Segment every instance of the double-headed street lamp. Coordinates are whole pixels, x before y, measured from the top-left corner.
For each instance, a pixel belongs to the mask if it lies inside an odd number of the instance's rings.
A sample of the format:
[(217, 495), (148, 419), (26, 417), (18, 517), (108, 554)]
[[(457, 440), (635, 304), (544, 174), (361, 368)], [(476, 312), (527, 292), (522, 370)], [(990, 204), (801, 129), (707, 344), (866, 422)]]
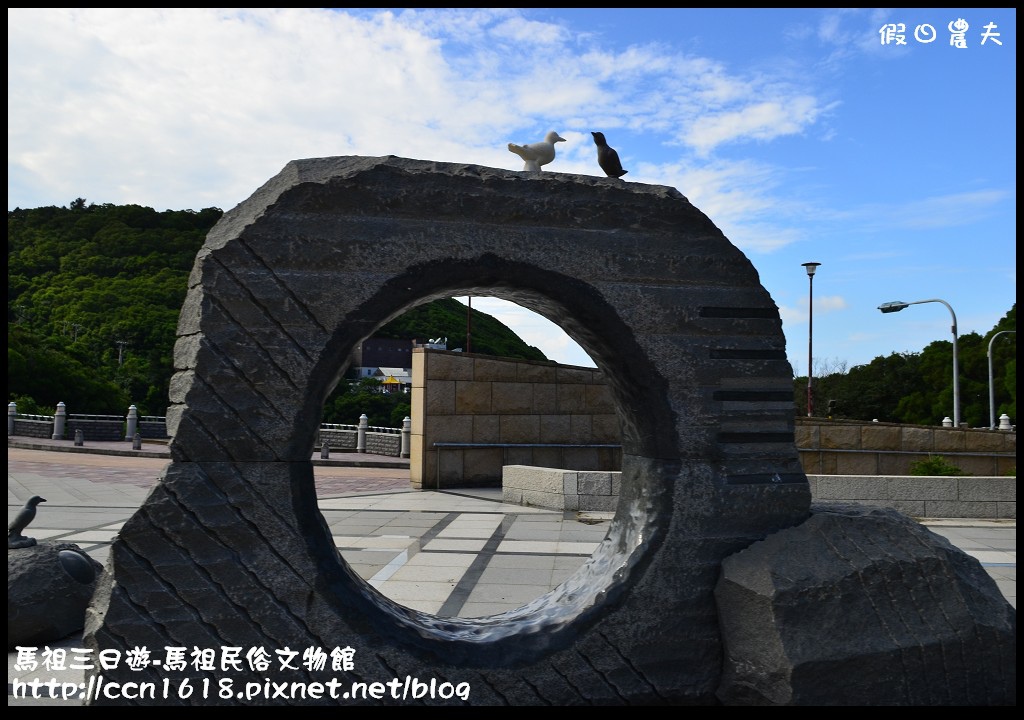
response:
[(950, 313), (952, 318), (953, 352), (953, 427), (960, 428), (960, 420), (959, 383), (957, 320), (952, 307), (946, 301), (939, 299), (930, 299), (911, 302), (893, 301), (884, 303), (877, 308), (883, 313), (897, 312), (911, 305), (936, 302), (941, 303), (946, 306)]
[(812, 381), (812, 350), (813, 328), (813, 277), (817, 268), (822, 263), (814, 262), (809, 262), (801, 264), (806, 270), (809, 281), (809, 318), (808, 341), (807, 398), (807, 416), (812, 418), (813, 408)]
[(994, 334), (989, 342), (987, 354), (988, 360), (988, 378), (989, 390), (990, 412), (990, 430), (996, 430), (996, 418), (995, 397), (993, 379), (992, 346), (995, 339), (1000, 335), (1010, 333), (1015, 334), (1016, 331), (1001, 331)]

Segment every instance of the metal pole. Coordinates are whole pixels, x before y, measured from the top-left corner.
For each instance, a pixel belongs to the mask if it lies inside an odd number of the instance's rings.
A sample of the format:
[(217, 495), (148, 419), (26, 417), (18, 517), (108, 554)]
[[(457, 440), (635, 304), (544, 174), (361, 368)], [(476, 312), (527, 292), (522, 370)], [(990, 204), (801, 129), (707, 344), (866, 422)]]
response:
[(990, 429), (995, 430), (997, 426), (996, 422), (995, 395), (994, 390), (993, 371), (992, 348), (994, 340), (1000, 335), (1010, 333), (1015, 334), (1016, 331), (1001, 331), (994, 334), (990, 339), (987, 352), (988, 362), (988, 378), (989, 390), (990, 412)]
[(954, 428), (960, 428), (960, 407), (958, 351), (958, 345), (957, 322), (954, 310), (949, 303), (941, 299), (930, 299), (908, 303), (908, 305), (935, 302), (941, 303), (946, 306), (950, 313), (952, 318), (953, 352), (953, 390), (954, 394), (953, 403), (953, 424)]
[(952, 317), (953, 351), (954, 409), (954, 426), (959, 429), (961, 421), (960, 408), (960, 392), (959, 375), (958, 352), (958, 345), (957, 324), (955, 314), (952, 308), (948, 303), (944, 303), (950, 311)]
[(809, 318), (808, 341), (807, 398), (807, 416), (812, 418), (813, 412), (813, 396), (812, 385), (813, 369), (812, 365), (813, 357), (812, 353), (813, 333), (813, 277), (817, 268), (822, 264), (817, 262), (802, 263), (807, 273), (809, 281)]
[(807, 417), (813, 417), (813, 403), (812, 380), (813, 373), (812, 358), (813, 316), (813, 272), (809, 276), (809, 320), (808, 343), (808, 371), (807, 394)]
[(943, 303), (950, 312), (952, 319), (953, 352), (954, 410), (954, 428), (960, 428), (960, 403), (959, 380), (958, 349), (958, 343), (957, 322), (955, 314), (952, 307), (944, 300), (936, 299), (932, 301)]
[(928, 299), (914, 302), (893, 301), (881, 304), (878, 309), (884, 313), (898, 312), (911, 305), (936, 302), (944, 304), (951, 314), (952, 322), (953, 346), (953, 391), (954, 395), (953, 402), (953, 426), (959, 429), (960, 425), (959, 375), (957, 322), (955, 312), (948, 302), (941, 299)]

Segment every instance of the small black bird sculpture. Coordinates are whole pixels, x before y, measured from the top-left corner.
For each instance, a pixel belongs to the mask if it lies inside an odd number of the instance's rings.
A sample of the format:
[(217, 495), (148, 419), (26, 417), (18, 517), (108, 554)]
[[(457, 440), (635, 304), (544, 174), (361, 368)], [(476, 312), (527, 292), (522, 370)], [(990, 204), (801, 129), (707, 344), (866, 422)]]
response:
[(619, 178), (629, 172), (623, 169), (618, 155), (615, 149), (608, 145), (605, 137), (602, 132), (591, 132), (597, 147), (598, 164), (608, 177)]
[(8, 537), (8, 547), (11, 549), (30, 547), (36, 544), (35, 538), (24, 537), (23, 532), (28, 525), (36, 517), (36, 506), (40, 503), (46, 500), (38, 495), (30, 498), (28, 501), (9, 524)]

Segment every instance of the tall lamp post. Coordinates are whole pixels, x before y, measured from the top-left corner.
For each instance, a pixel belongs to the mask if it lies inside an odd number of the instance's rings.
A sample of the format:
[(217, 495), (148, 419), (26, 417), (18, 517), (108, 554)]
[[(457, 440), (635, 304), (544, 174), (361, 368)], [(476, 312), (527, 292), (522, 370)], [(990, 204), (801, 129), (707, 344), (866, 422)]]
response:
[(988, 362), (988, 378), (989, 390), (990, 412), (990, 430), (996, 430), (996, 419), (995, 398), (993, 378), (992, 346), (995, 339), (1000, 335), (1010, 333), (1015, 334), (1016, 331), (1001, 331), (994, 334), (990, 339), (987, 352)]
[(817, 268), (822, 263), (814, 262), (808, 262), (801, 264), (806, 270), (809, 281), (809, 316), (808, 339), (807, 400), (807, 416), (812, 418), (813, 412), (812, 376), (813, 374), (812, 365), (813, 320), (813, 278)]
[(952, 318), (953, 352), (953, 427), (960, 428), (960, 420), (959, 383), (957, 320), (953, 309), (946, 301), (939, 299), (930, 299), (911, 302), (893, 301), (884, 303), (877, 308), (883, 313), (890, 313), (900, 311), (911, 305), (936, 302), (941, 303), (946, 306), (950, 313)]

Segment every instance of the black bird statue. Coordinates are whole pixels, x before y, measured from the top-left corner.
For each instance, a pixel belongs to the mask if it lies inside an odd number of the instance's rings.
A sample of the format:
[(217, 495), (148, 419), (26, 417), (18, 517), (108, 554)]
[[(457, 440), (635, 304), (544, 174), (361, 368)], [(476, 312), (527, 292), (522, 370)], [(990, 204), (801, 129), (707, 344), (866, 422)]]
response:
[(36, 545), (36, 539), (27, 537), (22, 534), (24, 530), (36, 516), (36, 505), (47, 500), (37, 495), (30, 498), (28, 501), (9, 524), (8, 537), (8, 548), (12, 549), (30, 547)]
[(615, 149), (609, 146), (603, 133), (591, 131), (597, 148), (598, 164), (608, 177), (619, 178), (629, 172), (623, 169), (618, 155)]

